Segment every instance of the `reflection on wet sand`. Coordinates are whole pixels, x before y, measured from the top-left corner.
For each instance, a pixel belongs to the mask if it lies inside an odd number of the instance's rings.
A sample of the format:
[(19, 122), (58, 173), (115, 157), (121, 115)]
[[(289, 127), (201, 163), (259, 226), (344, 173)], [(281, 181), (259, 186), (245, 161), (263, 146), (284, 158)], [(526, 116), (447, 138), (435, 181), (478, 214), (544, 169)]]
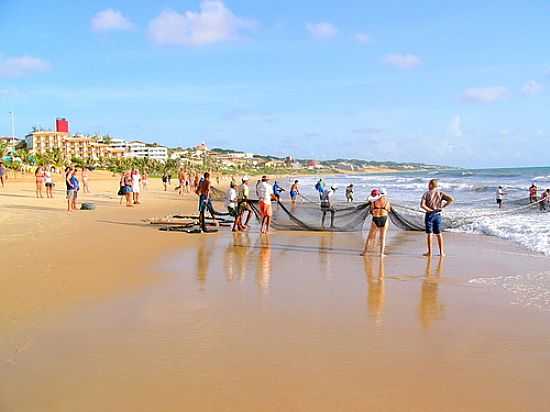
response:
[(250, 250), (251, 241), (248, 232), (237, 232), (233, 233), (233, 237), (232, 250), (235, 256), (235, 260), (236, 270), (240, 281), (244, 280), (246, 276), (248, 255)]
[(435, 275), (433, 272), (432, 263), (432, 259), (428, 259), (427, 261), (425, 273), (426, 275), (422, 283), (419, 310), (419, 315), (422, 326), (426, 329), (430, 327), (433, 321), (441, 319), (444, 311), (444, 306), (439, 301), (439, 282), (443, 273), (443, 257), (439, 257), (435, 271)]
[(369, 316), (375, 319), (378, 324), (382, 322), (384, 308), (385, 294), (384, 280), (385, 274), (384, 257), (376, 259), (379, 263), (378, 272), (374, 272), (373, 258), (368, 258), (364, 259), (364, 267), (367, 279), (368, 289), (368, 310)]
[(212, 248), (207, 246), (207, 238), (201, 238), (198, 243), (197, 252), (197, 268), (196, 266), (197, 279), (202, 289), (204, 287), (207, 279), (209, 267), (209, 263), (212, 252)]
[(271, 252), (272, 254), (271, 245), (271, 240), (269, 236), (262, 236), (260, 239), (259, 252), (259, 256), (257, 268), (256, 279), (258, 287), (266, 292), (269, 287), (269, 284), (271, 276)]
[(332, 278), (331, 261), (331, 250), (333, 246), (333, 235), (334, 234), (330, 233), (320, 235), (319, 240), (319, 258), (320, 270), (323, 274), (325, 279), (329, 279)]

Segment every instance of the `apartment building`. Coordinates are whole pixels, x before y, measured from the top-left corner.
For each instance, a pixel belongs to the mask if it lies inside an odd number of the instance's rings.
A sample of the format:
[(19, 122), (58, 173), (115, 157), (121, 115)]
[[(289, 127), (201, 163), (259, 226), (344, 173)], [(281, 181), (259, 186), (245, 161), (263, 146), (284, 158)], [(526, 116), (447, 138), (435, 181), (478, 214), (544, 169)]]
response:
[(80, 135), (76, 136), (70, 136), (68, 132), (50, 131), (37, 131), (30, 132), (25, 138), (25, 141), (28, 149), (33, 153), (42, 154), (55, 150), (59, 150), (65, 157), (69, 159), (73, 158), (90, 159), (96, 160), (100, 158), (122, 158), (124, 154), (124, 150), (113, 148), (106, 144), (100, 143), (93, 137)]

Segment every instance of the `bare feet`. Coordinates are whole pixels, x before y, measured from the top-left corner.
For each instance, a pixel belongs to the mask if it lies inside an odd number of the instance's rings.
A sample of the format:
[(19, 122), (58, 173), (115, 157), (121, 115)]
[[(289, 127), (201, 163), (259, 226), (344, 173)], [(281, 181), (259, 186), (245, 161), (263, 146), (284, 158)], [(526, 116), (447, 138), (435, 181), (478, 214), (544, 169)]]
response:
[(421, 256), (427, 257), (431, 257), (432, 255), (432, 253), (431, 252), (427, 252), (425, 253)]

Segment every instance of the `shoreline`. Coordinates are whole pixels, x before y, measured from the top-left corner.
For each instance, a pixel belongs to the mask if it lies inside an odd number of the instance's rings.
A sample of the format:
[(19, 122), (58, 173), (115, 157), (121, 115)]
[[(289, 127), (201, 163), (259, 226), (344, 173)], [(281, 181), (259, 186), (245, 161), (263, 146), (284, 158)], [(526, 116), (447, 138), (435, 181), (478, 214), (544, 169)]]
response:
[[(93, 176), (90, 183), (93, 193), (82, 198), (96, 202), (97, 210), (65, 213), (63, 191), (58, 188), (55, 199), (35, 200), (32, 183), (20, 182), (0, 192), (3, 231), (0, 235), (5, 260), (0, 278), (4, 290), (0, 315), (0, 402), (6, 411), (178, 410), (299, 411), (374, 410), (448, 411), (475, 410), (493, 411), (540, 410), (545, 403), (544, 378), (550, 354), (540, 343), (550, 340), (545, 324), (550, 320), (550, 304), (545, 297), (548, 258), (532, 254), (505, 240), (480, 235), (446, 233), (448, 257), (423, 259), (424, 234), (391, 230), (386, 258), (360, 257), (362, 235), (341, 233), (275, 232), (265, 239), (256, 232), (235, 235), (225, 230), (216, 234), (194, 235), (162, 232), (143, 219), (196, 211), (196, 200), (193, 194), (178, 198), (174, 191), (163, 192), (160, 181), (152, 180), (140, 207), (128, 208), (119, 206), (116, 179)], [(212, 390), (216, 395), (205, 398), (204, 390)], [(430, 393), (425, 392), (426, 379), (430, 380)], [(490, 388), (480, 384), (491, 378)]]

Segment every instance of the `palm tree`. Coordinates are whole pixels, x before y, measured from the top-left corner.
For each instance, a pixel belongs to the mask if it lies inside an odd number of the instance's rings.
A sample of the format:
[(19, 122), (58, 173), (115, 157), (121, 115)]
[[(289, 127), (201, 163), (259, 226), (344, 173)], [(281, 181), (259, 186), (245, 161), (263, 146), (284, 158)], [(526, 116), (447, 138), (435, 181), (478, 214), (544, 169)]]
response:
[(7, 156), (8, 150), (8, 143), (6, 142), (0, 142), (0, 159), (2, 159), (6, 154)]

